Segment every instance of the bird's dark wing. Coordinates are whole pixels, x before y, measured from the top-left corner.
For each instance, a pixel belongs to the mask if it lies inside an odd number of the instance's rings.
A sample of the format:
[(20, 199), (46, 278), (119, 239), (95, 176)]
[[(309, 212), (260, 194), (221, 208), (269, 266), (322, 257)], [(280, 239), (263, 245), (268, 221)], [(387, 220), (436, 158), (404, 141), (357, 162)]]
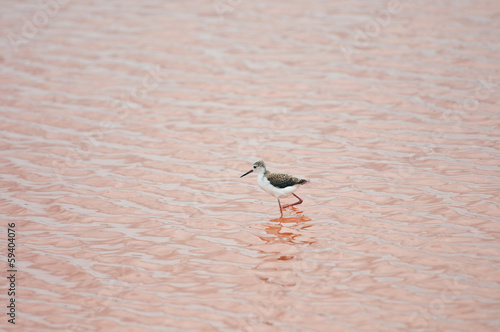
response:
[(299, 184), (303, 184), (307, 182), (307, 180), (303, 179), (299, 179), (290, 175), (286, 174), (285, 174), (272, 173), (267, 175), (268, 180), (269, 180), (272, 185), (278, 188), (285, 188), (291, 186), (293, 186)]

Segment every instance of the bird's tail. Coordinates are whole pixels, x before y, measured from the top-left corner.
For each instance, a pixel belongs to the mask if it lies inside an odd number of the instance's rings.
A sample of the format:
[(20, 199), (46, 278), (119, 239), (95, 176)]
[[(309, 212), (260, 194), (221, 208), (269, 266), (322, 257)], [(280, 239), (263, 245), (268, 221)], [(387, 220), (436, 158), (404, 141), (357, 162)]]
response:
[(309, 183), (309, 180), (303, 179), (301, 179), (298, 184), (302, 184), (300, 185), (304, 184)]

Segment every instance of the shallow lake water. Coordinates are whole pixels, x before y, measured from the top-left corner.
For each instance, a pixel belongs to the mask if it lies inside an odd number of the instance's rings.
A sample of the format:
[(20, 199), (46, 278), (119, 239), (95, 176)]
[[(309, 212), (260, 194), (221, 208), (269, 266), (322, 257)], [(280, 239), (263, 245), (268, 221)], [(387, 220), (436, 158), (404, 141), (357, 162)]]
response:
[[(16, 285), (16, 329), (25, 331), (494, 331), (500, 328), (500, 5), (499, 1), (362, 1), (250, 0), (158, 1), (8, 1), (3, 2), (0, 63), (0, 164), (3, 276), (7, 277), (8, 223), (15, 223)], [(239, 178), (262, 158), (271, 171), (288, 173), (310, 180), (295, 193), (305, 201), (280, 213), (276, 199), (259, 189), (255, 173)], [(0, 304), (6, 313), (8, 280), (1, 281)], [(0, 320), (0, 329), (13, 330), (6, 314)], [(294, 197), (281, 199), (285, 205), (294, 202)]]

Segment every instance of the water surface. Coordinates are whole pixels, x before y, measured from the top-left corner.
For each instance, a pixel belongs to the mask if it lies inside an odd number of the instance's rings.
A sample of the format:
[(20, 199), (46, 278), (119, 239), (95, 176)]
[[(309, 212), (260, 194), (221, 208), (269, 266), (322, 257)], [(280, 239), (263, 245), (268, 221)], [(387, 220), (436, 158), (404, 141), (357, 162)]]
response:
[[(500, 69), (499, 5), (497, 1), (227, 1), (110, 1), (104, 2), (62, 2), (50, 10), (30, 1), (5, 1), (1, 24), (0, 167), (2, 228), (1, 251), (7, 253), (6, 222), (16, 222), (18, 259), (16, 328), (25, 331), (437, 331), (496, 331), (500, 325), (500, 119), (499, 115)], [(265, 159), (270, 170), (285, 172), (311, 180), (297, 192), (305, 203), (286, 210), (282, 219), (275, 199), (258, 188), (255, 174), (239, 179), (257, 159)], [(7, 305), (6, 282), (1, 283), (2, 306)], [(2, 329), (12, 329), (5, 315), (0, 321)], [(35, 24), (35, 32), (24, 25)]]

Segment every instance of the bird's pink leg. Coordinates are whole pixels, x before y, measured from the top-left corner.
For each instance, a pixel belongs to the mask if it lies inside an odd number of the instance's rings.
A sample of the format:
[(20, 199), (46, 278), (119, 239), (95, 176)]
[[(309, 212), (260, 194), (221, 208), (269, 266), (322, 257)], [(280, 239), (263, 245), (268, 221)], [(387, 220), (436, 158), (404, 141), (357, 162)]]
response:
[(282, 207), (285, 208), (296, 205), (300, 204), (304, 201), (296, 195), (292, 193), (292, 195), (299, 199), (299, 201), (292, 204), (289, 204)]
[(282, 206), (281, 205), (279, 198), (278, 199), (279, 206), (280, 208), (281, 216), (283, 216)]

